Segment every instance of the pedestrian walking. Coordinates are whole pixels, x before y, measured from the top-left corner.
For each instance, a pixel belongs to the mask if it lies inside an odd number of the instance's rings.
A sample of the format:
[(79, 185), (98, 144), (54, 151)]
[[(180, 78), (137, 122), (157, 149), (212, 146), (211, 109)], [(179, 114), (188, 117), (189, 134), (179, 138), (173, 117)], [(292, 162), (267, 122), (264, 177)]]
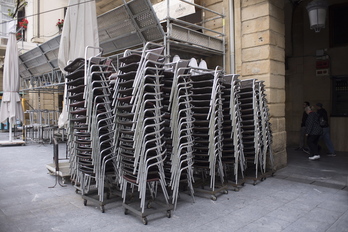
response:
[(316, 106), (318, 116), (319, 114), (320, 125), (322, 128), (323, 132), (319, 140), (324, 140), (324, 142), (328, 150), (328, 156), (336, 156), (333, 144), (330, 137), (330, 129), (328, 121), (328, 116), (327, 111), (323, 108), (323, 104), (321, 103), (317, 103)]
[(309, 160), (319, 160), (320, 158), (318, 145), (319, 139), (322, 134), (322, 129), (319, 123), (319, 115), (315, 112), (314, 112), (310, 106), (305, 107), (305, 111), (308, 115), (305, 126), (306, 126), (306, 131), (305, 129), (307, 140), (307, 144), (309, 148), (311, 156), (310, 155)]
[(308, 154), (310, 154), (309, 150), (306, 145), (306, 122), (308, 115), (305, 111), (305, 108), (311, 105), (310, 104), (308, 101), (304, 101), (306, 102), (303, 102), (303, 112), (302, 116), (301, 125), (300, 134), (299, 147), (294, 150), (301, 150)]

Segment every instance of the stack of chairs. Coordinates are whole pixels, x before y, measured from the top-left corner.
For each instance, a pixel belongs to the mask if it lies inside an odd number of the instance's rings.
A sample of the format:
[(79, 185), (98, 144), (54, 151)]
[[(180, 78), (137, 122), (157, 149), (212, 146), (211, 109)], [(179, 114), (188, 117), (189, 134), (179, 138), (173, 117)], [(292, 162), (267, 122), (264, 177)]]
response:
[(194, 180), (193, 171), (193, 147), (194, 143), (193, 132), (193, 114), (191, 101), (192, 91), (191, 92), (192, 86), (190, 79), (191, 75), (189, 72), (190, 68), (188, 67), (189, 61), (180, 59), (175, 62), (172, 65), (171, 71), (173, 75), (166, 75), (172, 77), (169, 82), (166, 79), (166, 83), (170, 83), (169, 87), (166, 89), (168, 94), (168, 112), (170, 116), (170, 121), (169, 125), (170, 129), (170, 135), (168, 141), (170, 141), (171, 146), (170, 161), (170, 181), (169, 185), (172, 191), (172, 203), (175, 209), (176, 208), (181, 182), (183, 187), (188, 189), (194, 201), (194, 191), (193, 184)]
[(232, 75), (224, 75), (223, 82), (223, 112), (224, 116), (223, 127), (223, 152), (222, 157), (224, 168), (226, 182), (234, 188), (234, 190), (238, 190), (240, 186), (244, 185), (245, 157), (244, 159), (242, 136), (242, 120), (240, 110), (239, 91), (240, 93), (240, 80), (238, 79), (238, 75), (230, 74)]
[[(171, 180), (171, 170), (172, 164), (171, 159), (173, 149), (170, 125), (171, 125), (171, 111), (169, 107), (170, 103), (171, 88), (172, 88), (174, 74), (173, 72), (173, 68), (174, 64), (170, 63), (170, 64), (166, 63), (165, 69), (163, 73), (163, 82), (162, 80), (163, 85), (161, 89), (162, 93), (162, 110), (164, 125), (163, 123), (164, 128), (163, 133), (164, 137), (163, 138), (165, 142), (166, 156), (166, 160), (165, 158), (164, 165), (165, 177), (167, 186), (170, 184)], [(169, 191), (168, 194), (170, 194)]]
[(250, 177), (250, 173), (247, 178), (252, 178), (255, 184), (259, 177), (259, 164), (260, 142), (260, 138), (259, 117), (259, 110), (256, 92), (255, 79), (249, 79), (247, 80), (242, 80), (241, 83), (240, 93), (239, 93), (241, 105), (240, 104), (242, 121), (243, 139), (243, 149), (246, 161), (246, 168), (249, 173), (253, 171), (255, 174)]
[[(259, 159), (261, 172), (263, 176), (262, 180), (266, 178), (267, 170), (269, 169), (272, 176), (274, 171), (274, 166), (273, 155), (271, 146), (272, 142), (272, 138), (271, 125), (269, 121), (270, 120), (270, 116), (265, 91), (265, 86), (263, 81), (256, 81), (256, 90), (260, 115), (259, 116), (261, 134), (260, 151)], [(269, 162), (269, 167), (267, 166)]]
[[(99, 204), (102, 212), (104, 212), (104, 206), (107, 202), (104, 199), (104, 191), (105, 183), (111, 182), (115, 175), (113, 166), (116, 163), (108, 163), (111, 156), (115, 157), (112, 147), (114, 146), (112, 129), (113, 117), (111, 106), (109, 83), (108, 76), (111, 71), (107, 71), (108, 67), (100, 57), (93, 57), (88, 60), (80, 58), (75, 60), (65, 68), (67, 72), (72, 71), (66, 76), (67, 80), (69, 107), (68, 113), (69, 117), (68, 134), (68, 152), (70, 155), (70, 170), (71, 178), (75, 185), (76, 192), (80, 191), (86, 206), (88, 200)], [(110, 195), (110, 191), (106, 194)]]
[(84, 82), (85, 70), (85, 60), (81, 58), (82, 59), (76, 59), (64, 68), (68, 73), (66, 76), (67, 96), (68, 110), (68, 119), (69, 123), (67, 129), (67, 149), (70, 159), (70, 174), (72, 182), (75, 184), (76, 191), (81, 190), (82, 171), (91, 172), (91, 167), (90, 163), (91, 159), (91, 138), (88, 128), (86, 113), (85, 102), (83, 94), (85, 86)]
[[(110, 74), (114, 71), (110, 64), (110, 60), (105, 60), (96, 64), (89, 63), (86, 74), (85, 82), (86, 84), (84, 91), (88, 130), (86, 130), (90, 133), (91, 151), (91, 164), (93, 168), (93, 173), (83, 173), (82, 178), (82, 196), (85, 201), (90, 200), (99, 204), (103, 213), (104, 211), (104, 205), (109, 202), (104, 199), (105, 191), (107, 186), (107, 197), (108, 199), (112, 191), (111, 188), (115, 186), (117, 182), (115, 169), (116, 165), (116, 156), (114, 152), (114, 134), (113, 127), (114, 117), (113, 110), (111, 106), (112, 102), (112, 98), (109, 80)], [(91, 186), (90, 179), (94, 179), (95, 186)], [(89, 191), (93, 188), (93, 192)]]
[[(162, 86), (164, 60), (161, 54), (164, 48), (160, 47), (149, 49), (154, 44), (148, 43), (141, 52), (128, 50), (119, 60), (121, 64), (115, 78), (114, 93), (114, 99), (113, 104), (115, 117), (114, 138), (117, 143), (117, 166), (118, 170), (120, 187), (122, 191), (123, 203), (126, 213), (130, 211), (141, 217), (144, 224), (148, 224), (146, 216), (153, 213), (145, 210), (150, 204), (146, 204), (147, 192), (149, 192), (153, 200), (156, 198), (158, 182), (160, 184), (165, 202), (166, 202), (161, 209), (167, 212), (169, 218), (171, 207), (169, 204), (169, 196), (166, 187), (166, 183), (164, 171), (164, 161), (166, 158), (165, 142), (163, 138), (164, 123), (162, 111), (162, 94), (161, 90)], [(134, 188), (138, 189), (140, 201), (140, 207), (134, 207), (128, 196), (133, 194)]]
[[(222, 90), (221, 79), (223, 75), (221, 70), (218, 67), (214, 70), (205, 70), (197, 68), (191, 68), (192, 99), (194, 124), (193, 132), (194, 140), (194, 166), (196, 178), (200, 179), (200, 182), (196, 183), (200, 187), (195, 188), (196, 192), (200, 192), (205, 194), (209, 194), (212, 200), (216, 200), (217, 198), (216, 193), (227, 193), (226, 186), (223, 185), (224, 181), (224, 176), (222, 160), (223, 143), (222, 126), (223, 128)], [(216, 185), (216, 177), (219, 176), (220, 178), (221, 185)], [(207, 190), (203, 188), (208, 187)]]
[[(243, 136), (243, 145), (247, 168), (246, 172), (247, 174), (247, 179), (252, 179), (255, 185), (258, 180), (264, 181), (266, 175), (267, 159), (267, 153), (269, 154), (271, 165), (272, 165), (273, 160), (271, 148), (271, 134), (267, 102), (265, 98), (263, 83), (254, 79), (241, 80), (241, 89), (239, 94), (240, 96), (241, 108)], [(255, 173), (250, 175), (253, 171)]]

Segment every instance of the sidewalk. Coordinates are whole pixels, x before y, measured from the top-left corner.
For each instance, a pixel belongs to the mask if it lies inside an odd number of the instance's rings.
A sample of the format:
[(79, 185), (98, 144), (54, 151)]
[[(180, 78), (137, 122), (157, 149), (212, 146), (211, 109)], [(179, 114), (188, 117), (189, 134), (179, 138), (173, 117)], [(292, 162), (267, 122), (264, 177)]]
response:
[[(191, 197), (185, 194), (181, 194), (176, 211), (172, 212), (172, 217), (168, 218), (162, 213), (148, 216), (148, 225), (143, 225), (140, 219), (133, 215), (125, 215), (122, 206), (122, 201), (118, 200), (105, 206), (105, 213), (101, 213), (98, 207), (91, 203), (84, 206), (82, 196), (75, 193), (75, 189), (70, 183), (65, 187), (47, 188), (54, 185), (55, 177), (47, 174), (46, 164), (52, 163), (53, 149), (52, 144), (41, 144), (29, 143), (25, 146), (0, 147), (0, 232), (16, 232), (21, 231), (36, 232), (61, 231), (65, 232), (96, 231), (125, 231), (129, 232), (136, 231), (210, 231), (253, 231), (302, 231), (306, 232), (313, 231), (318, 232), (323, 231), (334, 232), (347, 231), (348, 225), (348, 153), (340, 153), (335, 157), (329, 157), (323, 156), (320, 161), (309, 161), (305, 153), (292, 149), (288, 150), (288, 166), (276, 172), (274, 177), (270, 177), (254, 186), (248, 183), (237, 192), (230, 190), (228, 194), (220, 195), (216, 202), (206, 198), (195, 197), (194, 204)], [(60, 144), (59, 150), (61, 159), (65, 157), (65, 144)], [(0, 140), (7, 140), (8, 133), (0, 133)]]

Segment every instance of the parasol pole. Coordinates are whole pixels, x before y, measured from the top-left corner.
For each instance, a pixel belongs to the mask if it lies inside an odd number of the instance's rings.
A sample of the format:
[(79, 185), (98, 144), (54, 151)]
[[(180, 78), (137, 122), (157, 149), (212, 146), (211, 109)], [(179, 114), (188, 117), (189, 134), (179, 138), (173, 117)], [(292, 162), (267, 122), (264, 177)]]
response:
[(12, 142), (12, 121), (10, 118), (9, 123), (9, 142)]

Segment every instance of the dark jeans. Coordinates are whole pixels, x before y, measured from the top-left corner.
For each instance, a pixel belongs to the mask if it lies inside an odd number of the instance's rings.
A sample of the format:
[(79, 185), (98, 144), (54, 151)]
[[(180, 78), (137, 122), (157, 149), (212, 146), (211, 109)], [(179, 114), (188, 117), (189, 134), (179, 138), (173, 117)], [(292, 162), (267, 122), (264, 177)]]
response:
[(310, 150), (310, 152), (312, 155), (316, 155), (319, 154), (318, 147), (318, 142), (321, 135), (308, 135), (307, 138), (307, 144)]
[(320, 138), (321, 139), (323, 139), (325, 143), (329, 153), (331, 154), (335, 154), (334, 147), (330, 138), (330, 129), (329, 127), (325, 127), (324, 129), (323, 127), (323, 133)]

